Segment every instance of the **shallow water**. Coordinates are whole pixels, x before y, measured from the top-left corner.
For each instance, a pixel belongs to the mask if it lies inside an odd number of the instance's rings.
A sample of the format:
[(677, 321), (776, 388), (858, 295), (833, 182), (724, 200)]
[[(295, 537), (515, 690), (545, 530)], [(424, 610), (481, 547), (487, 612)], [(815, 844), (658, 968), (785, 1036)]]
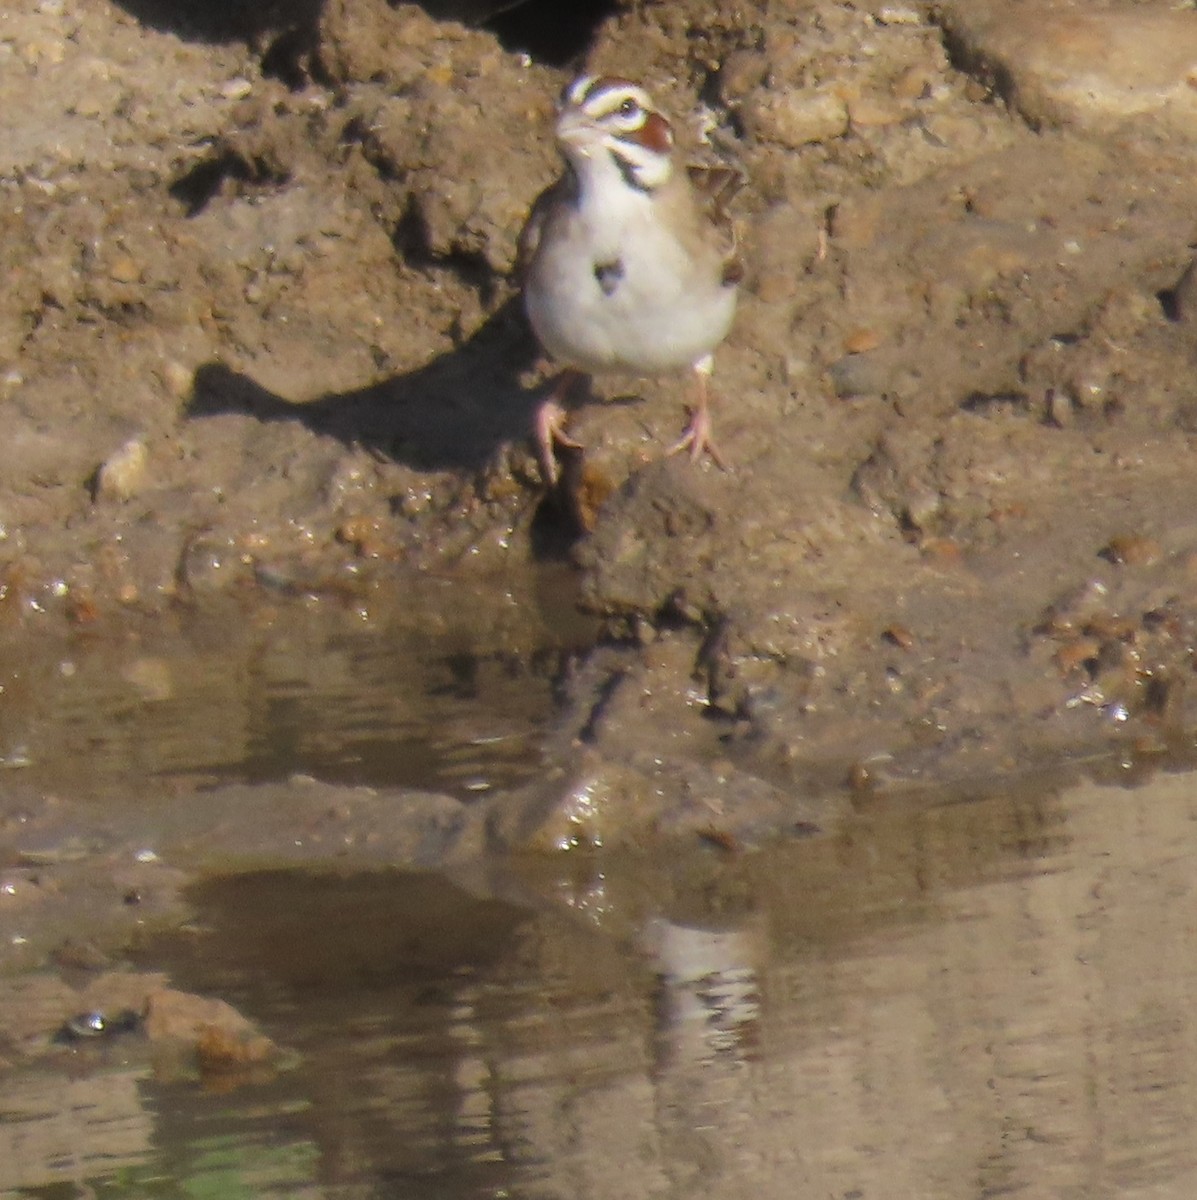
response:
[(453, 580), (429, 580), (388, 602), (387, 611), (366, 612), (357, 601), (241, 606), (234, 601), (200, 612), (77, 631), (54, 649), (45, 638), (23, 637), (0, 643), (0, 765), (20, 782), (78, 797), (116, 800), (132, 787), (275, 781), (300, 774), (339, 784), (433, 789), (464, 797), (524, 782), (536, 765), (535, 749), (552, 706), (552, 687), (563, 657), (593, 639), (593, 624), (574, 615), (573, 583), (566, 573), (545, 572), (537, 594), (495, 599), (494, 590), (482, 597)]
[(574, 858), (454, 884), (416, 875), (311, 876), (279, 873), (210, 880), (196, 892), (197, 926), (144, 948), (141, 965), (168, 967), (177, 985), (225, 997), (293, 1053), (289, 1070), (221, 1095), (187, 1082), (155, 1082), (147, 1067), (122, 1067), (117, 1041), (110, 1062), (66, 1080), (35, 1073), (10, 1080), (0, 1103), (0, 1195), (119, 1195), (525, 1197), (727, 1196), (783, 1197), (1187, 1197), (1197, 1194), (1197, 1024), (1193, 1016), (1197, 778), (1162, 775), (1138, 790), (1086, 783), (1060, 796), (1046, 789), (942, 801), (872, 800), (837, 833), (735, 858), (713, 851), (619, 864)]

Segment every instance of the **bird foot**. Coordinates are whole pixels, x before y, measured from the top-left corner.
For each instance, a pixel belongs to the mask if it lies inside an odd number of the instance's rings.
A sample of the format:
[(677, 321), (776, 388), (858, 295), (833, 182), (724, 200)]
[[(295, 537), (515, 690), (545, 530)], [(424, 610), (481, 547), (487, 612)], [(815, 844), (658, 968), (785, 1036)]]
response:
[(689, 422), (681, 438), (669, 448), (667, 454), (671, 455), (687, 451), (692, 462), (697, 462), (705, 453), (722, 470), (728, 470), (726, 462), (713, 440), (713, 424), (706, 405), (699, 405), (689, 410)]
[(549, 397), (538, 407), (535, 420), (535, 433), (538, 459), (544, 484), (551, 489), (559, 482), (560, 472), (556, 457), (556, 448), (578, 451), (583, 449), (582, 443), (570, 437), (564, 429), (567, 412), (554, 397)]

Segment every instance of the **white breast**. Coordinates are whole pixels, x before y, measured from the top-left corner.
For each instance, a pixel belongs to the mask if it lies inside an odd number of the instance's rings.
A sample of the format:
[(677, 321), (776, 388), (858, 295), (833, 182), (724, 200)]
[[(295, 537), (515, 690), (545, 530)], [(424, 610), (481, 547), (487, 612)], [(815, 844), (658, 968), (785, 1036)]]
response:
[(602, 205), (584, 193), (578, 205), (559, 212), (548, 225), (532, 263), (525, 295), (530, 322), (545, 348), (561, 362), (589, 373), (608, 371), (650, 374), (689, 367), (712, 351), (727, 334), (735, 309), (735, 289), (723, 285), (716, 265), (708, 255), (699, 263), (657, 218), (653, 196), (621, 185), (616, 189), (605, 188)]

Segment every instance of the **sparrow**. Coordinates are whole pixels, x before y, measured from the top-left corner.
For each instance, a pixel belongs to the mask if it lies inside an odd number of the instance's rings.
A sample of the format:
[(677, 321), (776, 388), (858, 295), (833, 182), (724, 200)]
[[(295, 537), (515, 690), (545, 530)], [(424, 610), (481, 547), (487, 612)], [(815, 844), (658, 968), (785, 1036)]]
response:
[(684, 434), (669, 452), (687, 451), (695, 462), (706, 453), (721, 467), (725, 464), (713, 440), (708, 391), (714, 352), (731, 327), (743, 270), (726, 206), (743, 181), (731, 167), (679, 167), (672, 126), (640, 85), (622, 77), (582, 75), (566, 86), (560, 99), (554, 135), (564, 163), (562, 175), (536, 199), (520, 236), (518, 262), (527, 317), (541, 345), (563, 368), (536, 412), (535, 437), (543, 480), (550, 487), (558, 481), (557, 448), (582, 449), (565, 431), (564, 398), (580, 377), (613, 372), (642, 376), (688, 369), (694, 376), (696, 396)]

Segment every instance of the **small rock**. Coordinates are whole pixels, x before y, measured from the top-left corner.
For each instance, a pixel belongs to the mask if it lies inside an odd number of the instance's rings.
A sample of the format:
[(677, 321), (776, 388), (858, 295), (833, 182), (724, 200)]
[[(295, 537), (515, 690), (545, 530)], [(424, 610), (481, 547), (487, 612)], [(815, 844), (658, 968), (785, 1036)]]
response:
[(903, 650), (908, 650), (913, 647), (915, 639), (911, 629), (899, 623), (895, 623), (886, 627), (882, 634), (882, 639)]
[(831, 89), (815, 91), (760, 89), (747, 98), (743, 115), (745, 125), (750, 135), (767, 142), (773, 142), (789, 148), (799, 148), (808, 144), (825, 142), (846, 135), (850, 125), (848, 108), (843, 98)]
[(1070, 395), (1058, 388), (1051, 387), (1047, 389), (1045, 397), (1045, 418), (1052, 424), (1060, 428), (1064, 428), (1072, 424), (1075, 416), (1074, 403)]
[(183, 364), (173, 360), (169, 360), (162, 366), (161, 373), (164, 384), (171, 395), (178, 399), (184, 399), (190, 395), (194, 385), (194, 372)]
[(875, 15), (877, 23), (885, 26), (904, 25), (918, 25), (921, 21), (920, 14), (915, 8), (898, 4), (885, 4), (878, 9)]
[(911, 67), (904, 72), (893, 82), (891, 90), (894, 97), (901, 101), (912, 101), (924, 98), (931, 92), (931, 80), (930, 73), (923, 67)]
[(143, 440), (136, 438), (128, 441), (102, 464), (96, 473), (94, 491), (95, 500), (127, 501), (144, 488), (148, 475), (148, 451)]
[(109, 278), (115, 282), (129, 284), (140, 282), (144, 274), (142, 265), (130, 255), (120, 255), (109, 265), (108, 274)]
[(963, 556), (963, 550), (960, 543), (949, 537), (932, 537), (921, 542), (919, 548), (924, 557), (945, 564), (952, 564), (960, 561)]
[(249, 95), (252, 90), (252, 84), (249, 79), (242, 77), (235, 77), (221, 84), (219, 91), (222, 97), (232, 100), (241, 99)]
[(767, 60), (758, 51), (740, 50), (734, 51), (725, 58), (720, 69), (719, 81), (720, 91), (725, 101), (735, 102), (763, 83), (767, 69)]
[(1163, 556), (1162, 546), (1154, 539), (1143, 535), (1125, 534), (1113, 537), (1100, 552), (1100, 556), (1117, 565), (1136, 566), (1150, 566), (1159, 562)]
[(881, 343), (881, 334), (874, 328), (870, 327), (856, 328), (844, 337), (843, 348), (846, 354), (860, 354), (874, 349)]

